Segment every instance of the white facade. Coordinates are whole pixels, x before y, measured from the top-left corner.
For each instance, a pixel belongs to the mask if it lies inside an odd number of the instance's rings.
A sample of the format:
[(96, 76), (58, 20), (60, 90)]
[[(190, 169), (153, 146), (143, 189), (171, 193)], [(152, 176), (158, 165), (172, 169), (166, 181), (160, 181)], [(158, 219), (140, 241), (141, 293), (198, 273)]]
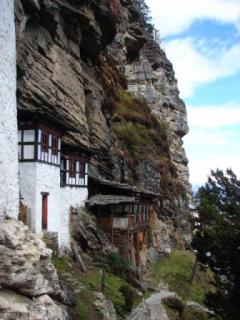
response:
[(27, 221), (29, 222), (29, 226), (33, 232), (40, 233), (42, 232), (42, 193), (48, 193), (48, 223), (47, 230), (54, 232), (60, 232), (60, 203), (61, 199), (60, 192), (60, 178), (59, 167), (53, 166), (48, 164), (36, 162), (19, 162), (20, 182), (20, 193), (22, 200), (23, 204), (27, 206), (28, 210), (28, 214)]
[(66, 187), (61, 188), (61, 212), (60, 229), (61, 231), (59, 235), (59, 246), (69, 248), (70, 246), (70, 236), (69, 227), (70, 209), (71, 207), (75, 208), (79, 208), (80, 207), (85, 206), (85, 201), (87, 200), (88, 196), (88, 188), (79, 188), (66, 186)]
[(6, 214), (17, 219), (18, 213), (19, 198), (18, 175), (17, 141), (17, 127), (16, 104), (16, 61), (14, 11), (14, 0), (1, 0), (0, 3), (0, 151), (0, 221)]
[(27, 206), (28, 212), (27, 220), (30, 228), (34, 233), (42, 234), (42, 193), (48, 193), (48, 222), (47, 231), (54, 232), (58, 232), (58, 242), (60, 248), (70, 248), (70, 237), (69, 220), (71, 207), (76, 208), (84, 206), (88, 196), (88, 188), (70, 187), (68, 186), (64, 187), (60, 187), (60, 169), (59, 167), (43, 163), (35, 162), (20, 162), (19, 166), (20, 176), (20, 193), (23, 204)]

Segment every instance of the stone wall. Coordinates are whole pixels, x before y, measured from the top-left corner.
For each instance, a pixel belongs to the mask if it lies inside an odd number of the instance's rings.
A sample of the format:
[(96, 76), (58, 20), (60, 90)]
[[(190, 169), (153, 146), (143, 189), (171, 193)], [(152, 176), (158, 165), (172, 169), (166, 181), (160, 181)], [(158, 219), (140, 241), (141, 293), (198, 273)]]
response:
[(16, 105), (16, 61), (15, 38), (14, 11), (14, 0), (1, 0), (0, 3), (0, 221), (6, 214), (16, 218), (18, 214), (18, 199), (19, 195), (18, 186), (18, 168), (17, 145), (17, 128)]

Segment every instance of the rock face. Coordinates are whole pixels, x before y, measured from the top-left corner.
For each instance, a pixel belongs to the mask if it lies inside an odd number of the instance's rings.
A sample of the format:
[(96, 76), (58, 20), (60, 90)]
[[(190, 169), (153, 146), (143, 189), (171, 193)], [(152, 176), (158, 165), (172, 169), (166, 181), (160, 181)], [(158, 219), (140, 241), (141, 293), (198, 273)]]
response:
[[(91, 170), (104, 178), (128, 183), (162, 193), (158, 214), (171, 219), (175, 228), (180, 228), (183, 235), (188, 236), (189, 230), (186, 217), (190, 190), (188, 175), (187, 159), (182, 144), (182, 138), (188, 131), (185, 106), (180, 98), (172, 66), (159, 46), (142, 27), (140, 13), (133, 0), (111, 0), (61, 1), (39, 0), (33, 1), (17, 0), (16, 5), (18, 93), (18, 109), (20, 117), (33, 116), (54, 124), (68, 133), (72, 144), (81, 144), (94, 150), (95, 154), (91, 160)], [(126, 115), (120, 115), (120, 92), (127, 90), (139, 98), (144, 97), (148, 104), (148, 110), (138, 116), (136, 128), (140, 130), (144, 126), (147, 136), (151, 141), (151, 149), (155, 150), (155, 156), (149, 156), (148, 143), (143, 147), (140, 142), (141, 157), (136, 156), (134, 160), (126, 154), (123, 145), (123, 131), (115, 129), (127, 121), (131, 130), (135, 120), (127, 119)], [(158, 130), (164, 133), (159, 143)], [(146, 123), (146, 114), (151, 121)], [(154, 120), (158, 122), (153, 129)], [(136, 146), (131, 146), (134, 151)], [(164, 154), (160, 155), (163, 148)]]
[(112, 302), (106, 299), (106, 298), (102, 293), (96, 292), (95, 294), (96, 300), (94, 304), (97, 309), (100, 313), (102, 317), (103, 320), (117, 320), (117, 315)]
[(107, 253), (109, 248), (109, 244), (107, 239), (104, 233), (99, 229), (97, 225), (96, 220), (92, 215), (87, 212), (85, 208), (80, 208), (72, 210), (70, 219), (70, 223), (71, 243), (73, 253), (80, 266), (83, 272), (86, 268), (83, 260), (89, 264), (96, 262), (101, 263), (102, 260)]
[(161, 126), (165, 126), (168, 133), (169, 155), (172, 163), (176, 171), (176, 182), (182, 187), (182, 191), (175, 195), (173, 202), (168, 199), (163, 199), (161, 206), (161, 214), (168, 216), (175, 216), (175, 220), (186, 240), (189, 242), (188, 236), (190, 232), (188, 222), (183, 218), (188, 209), (188, 202), (191, 197), (191, 187), (189, 183), (189, 177), (188, 162), (183, 145), (182, 137), (188, 133), (187, 117), (185, 104), (179, 97), (179, 93), (172, 65), (161, 48), (156, 43), (152, 38), (147, 37), (147, 42), (142, 49), (139, 57), (134, 64), (128, 64), (126, 67), (126, 76), (128, 80), (128, 91), (136, 96), (146, 99), (153, 115), (157, 118)]
[(132, 64), (126, 66), (126, 76), (128, 80), (128, 91), (137, 96), (143, 97), (147, 100), (152, 112), (160, 122), (165, 122), (168, 127), (168, 134), (171, 160), (176, 166), (178, 176), (185, 188), (189, 191), (189, 175), (187, 166), (188, 162), (182, 144), (182, 137), (187, 134), (188, 130), (186, 108), (184, 103), (179, 97), (179, 93), (172, 65), (167, 58), (163, 50), (149, 37), (148, 40), (144, 47), (140, 52), (140, 58)]
[(0, 228), (0, 309), (1, 319), (19, 319), (23, 320), (32, 319), (40, 320), (49, 319), (54, 319), (63, 320), (67, 319), (67, 307), (60, 303), (68, 301), (60, 287), (58, 277), (54, 268), (51, 262), (51, 250), (47, 249), (45, 244), (28, 230), (28, 228), (21, 223), (10, 219), (1, 223)]
[(0, 281), (0, 286), (3, 288), (7, 288), (16, 290), (22, 294), (30, 297), (43, 295), (44, 294), (50, 294), (54, 296), (61, 296), (62, 293), (58, 282), (58, 278), (54, 268), (51, 262), (51, 250), (47, 249), (45, 244), (28, 230), (28, 228), (21, 223), (13, 220), (5, 220), (0, 226), (0, 254), (1, 258)]
[(65, 320), (69, 319), (67, 315), (67, 308), (61, 305), (56, 303), (47, 295), (40, 296), (33, 300), (9, 290), (0, 291), (0, 305), (1, 319), (8, 320), (14, 319), (23, 320), (47, 320)]

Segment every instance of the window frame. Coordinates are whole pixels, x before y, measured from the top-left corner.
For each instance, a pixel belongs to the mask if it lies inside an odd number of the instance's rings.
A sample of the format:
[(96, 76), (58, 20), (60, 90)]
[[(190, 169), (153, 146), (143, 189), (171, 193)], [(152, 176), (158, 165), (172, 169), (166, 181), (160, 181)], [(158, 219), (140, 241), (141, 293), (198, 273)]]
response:
[(48, 131), (42, 129), (41, 134), (41, 151), (44, 152), (48, 152), (49, 146), (49, 132), (46, 132)]
[(52, 137), (51, 147), (52, 151), (52, 155), (57, 156), (58, 154), (58, 146), (59, 140), (57, 136), (53, 134), (52, 134), (51, 138)]
[(66, 186), (75, 187), (86, 187), (88, 186), (88, 182), (87, 177), (88, 176), (87, 169), (87, 159), (88, 159), (87, 155), (75, 153), (71, 153), (73, 154), (66, 154), (68, 155), (61, 154), (61, 185), (62, 187)]
[[(53, 166), (60, 167), (61, 142), (61, 133), (55, 129), (40, 122), (20, 121), (18, 130), (19, 132), (19, 138), (18, 142), (19, 150), (19, 162), (37, 162), (46, 163)], [(27, 145), (34, 146), (34, 158), (24, 158), (24, 146)], [(35, 134), (33, 142), (25, 142), (23, 138), (25, 130), (34, 130)], [(53, 139), (56, 139), (56, 148), (52, 147)]]
[(72, 159), (69, 159), (69, 171), (68, 169), (69, 173), (69, 178), (76, 178), (77, 171), (76, 168), (76, 160)]

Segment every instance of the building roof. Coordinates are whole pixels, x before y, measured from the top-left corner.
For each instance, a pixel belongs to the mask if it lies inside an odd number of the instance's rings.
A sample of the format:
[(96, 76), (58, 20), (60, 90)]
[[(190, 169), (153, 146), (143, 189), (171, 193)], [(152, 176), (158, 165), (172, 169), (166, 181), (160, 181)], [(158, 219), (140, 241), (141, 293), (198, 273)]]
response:
[(88, 201), (85, 202), (90, 206), (99, 205), (99, 206), (104, 205), (116, 204), (127, 203), (132, 203), (135, 201), (135, 197), (120, 196), (114, 195), (94, 195), (96, 196), (92, 196)]
[(130, 184), (121, 183), (114, 181), (107, 180), (102, 177), (95, 175), (95, 173), (91, 172), (89, 172), (89, 178), (101, 185), (108, 186), (109, 186), (116, 189), (124, 190), (133, 192), (143, 194), (154, 197), (160, 197), (160, 193), (155, 193), (155, 192), (144, 189), (141, 189), (141, 188), (129, 185)]

